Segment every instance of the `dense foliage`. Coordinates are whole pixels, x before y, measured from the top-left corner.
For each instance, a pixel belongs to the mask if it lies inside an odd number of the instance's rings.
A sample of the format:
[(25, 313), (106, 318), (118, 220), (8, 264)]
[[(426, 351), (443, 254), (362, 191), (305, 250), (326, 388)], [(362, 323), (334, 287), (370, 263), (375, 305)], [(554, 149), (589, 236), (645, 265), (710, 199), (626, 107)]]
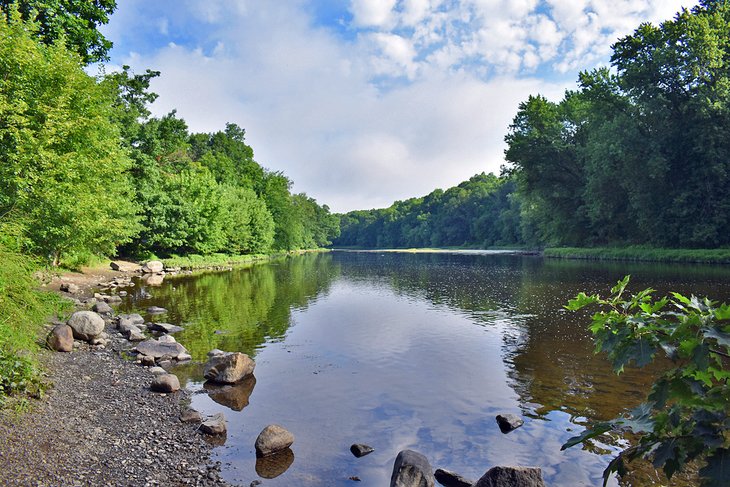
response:
[(699, 471), (703, 486), (725, 486), (730, 476), (730, 369), (730, 305), (715, 303), (706, 298), (688, 297), (675, 293), (657, 300), (650, 288), (624, 299), (624, 293), (629, 280), (628, 275), (612, 289), (609, 298), (582, 294), (569, 302), (568, 309), (576, 311), (590, 305), (600, 305), (602, 309), (593, 315), (591, 329), (597, 343), (596, 352), (606, 352), (618, 374), (629, 364), (641, 367), (651, 364), (658, 356), (665, 356), (672, 365), (654, 384), (646, 402), (631, 412), (630, 416), (596, 424), (567, 442), (563, 448), (586, 442), (606, 432), (627, 430), (640, 435), (634, 445), (620, 453), (609, 465), (604, 473), (604, 481), (614, 472), (626, 473), (628, 462), (639, 457), (651, 459), (656, 468), (662, 468), (669, 479), (696, 458), (704, 464)]
[(482, 173), (461, 184), (446, 191), (437, 190), (424, 197), (400, 201), (385, 209), (354, 211), (341, 216), (340, 222), (341, 236), (335, 240), (334, 245), (376, 248), (381, 247), (426, 247), (475, 245), (480, 246), (512, 245), (521, 243), (520, 216), (520, 203), (515, 197), (515, 183), (509, 178), (501, 178), (494, 175)]

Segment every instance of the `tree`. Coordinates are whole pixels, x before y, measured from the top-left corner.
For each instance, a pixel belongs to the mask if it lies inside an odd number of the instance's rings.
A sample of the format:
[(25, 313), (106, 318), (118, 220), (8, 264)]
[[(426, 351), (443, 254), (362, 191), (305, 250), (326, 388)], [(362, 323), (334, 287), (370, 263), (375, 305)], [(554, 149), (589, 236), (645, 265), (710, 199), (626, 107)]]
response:
[(32, 21), (36, 23), (37, 27), (32, 34), (48, 46), (62, 40), (70, 50), (78, 54), (85, 64), (108, 60), (107, 52), (112, 48), (112, 42), (105, 38), (98, 29), (99, 26), (108, 23), (110, 15), (116, 10), (116, 0), (0, 0), (0, 9), (5, 14), (6, 20), (10, 20), (14, 11), (18, 11), (24, 21)]
[(117, 127), (112, 121), (112, 101), (108, 91), (83, 71), (76, 56), (69, 53), (63, 45), (42, 45), (35, 38), (33, 28), (12, 17), (10, 23), (0, 22), (0, 64), (3, 75), (0, 79), (0, 163), (0, 214), (8, 214), (22, 225), (27, 250), (47, 258), (56, 266), (64, 255), (71, 253), (91, 253), (112, 254), (118, 244), (128, 241), (138, 228), (127, 170), (130, 166), (130, 160), (121, 146)]
[(688, 297), (675, 293), (660, 299), (653, 298), (653, 289), (647, 289), (625, 299), (623, 295), (629, 282), (628, 275), (613, 288), (608, 299), (582, 293), (568, 303), (567, 309), (575, 311), (595, 304), (603, 309), (593, 315), (590, 328), (596, 339), (596, 352), (606, 352), (618, 374), (630, 363), (643, 367), (653, 362), (658, 355), (665, 356), (673, 365), (653, 385), (647, 401), (625, 417), (608, 422), (597, 423), (563, 445), (564, 449), (612, 431), (629, 431), (640, 435), (636, 444), (623, 451), (609, 464), (604, 473), (604, 486), (613, 472), (626, 474), (628, 461), (641, 457), (651, 459), (656, 468), (662, 468), (669, 479), (693, 460), (699, 459), (705, 464), (699, 471), (703, 486), (725, 486), (730, 475), (730, 437), (727, 433), (730, 427), (730, 369), (727, 365), (730, 358), (730, 304), (719, 305), (706, 298)]

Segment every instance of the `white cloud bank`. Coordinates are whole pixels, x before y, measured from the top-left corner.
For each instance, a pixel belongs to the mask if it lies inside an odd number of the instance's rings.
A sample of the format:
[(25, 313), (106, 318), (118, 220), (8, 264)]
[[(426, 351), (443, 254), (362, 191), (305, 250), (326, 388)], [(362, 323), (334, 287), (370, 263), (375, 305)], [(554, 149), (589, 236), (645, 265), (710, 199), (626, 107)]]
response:
[(157, 35), (141, 54), (114, 51), (113, 62), (130, 64), (139, 73), (149, 67), (163, 72), (151, 88), (161, 95), (152, 110), (158, 115), (176, 109), (194, 131), (217, 131), (229, 120), (243, 127), (260, 163), (273, 170), (281, 170), (295, 181), (294, 191), (304, 191), (336, 211), (387, 206), (396, 200), (425, 194), (438, 187), (449, 187), (481, 171), (497, 171), (503, 162), (503, 138), (520, 101), (537, 92), (556, 99), (575, 81), (577, 71), (607, 62), (610, 43), (645, 21), (656, 22), (670, 17), (682, 6), (691, 6), (696, 2), (676, 0), (459, 0), (352, 0), (344, 26), (315, 26), (309, 4), (303, 1), (274, 2), (209, 0), (205, 2), (156, 2), (156, 16), (147, 11), (150, 1), (126, 0), (113, 17), (106, 34), (118, 45), (125, 45), (125, 36), (143, 35), (146, 22)]

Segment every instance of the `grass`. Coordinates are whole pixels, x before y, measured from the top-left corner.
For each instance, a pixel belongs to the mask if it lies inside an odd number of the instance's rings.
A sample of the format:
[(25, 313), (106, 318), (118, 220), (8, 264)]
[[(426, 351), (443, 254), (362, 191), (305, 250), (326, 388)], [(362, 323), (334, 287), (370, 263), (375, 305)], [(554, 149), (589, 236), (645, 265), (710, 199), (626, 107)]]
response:
[(548, 258), (599, 260), (611, 260), (657, 262), (699, 263), (730, 264), (730, 249), (675, 249), (655, 248), (640, 246), (631, 246), (627, 247), (581, 248), (566, 247), (560, 248), (545, 248), (543, 255)]
[(188, 270), (204, 269), (221, 266), (230, 267), (240, 266), (258, 262), (273, 260), (273, 259), (309, 252), (313, 252), (326, 251), (326, 249), (314, 249), (316, 250), (296, 251), (282, 252), (270, 254), (260, 254), (234, 255), (215, 253), (217, 254), (203, 255), (193, 254), (160, 259), (166, 267), (177, 267)]
[[(54, 293), (41, 292), (37, 289), (38, 283), (33, 274), (40, 268), (31, 258), (9, 250), (0, 244), (0, 329), (0, 406), (5, 404), (8, 397), (16, 395), (37, 397), (42, 394), (44, 387), (37, 359), (37, 355), (40, 349), (39, 340), (44, 325), (49, 317), (66, 309), (67, 305)], [(21, 397), (19, 404), (23, 402)]]

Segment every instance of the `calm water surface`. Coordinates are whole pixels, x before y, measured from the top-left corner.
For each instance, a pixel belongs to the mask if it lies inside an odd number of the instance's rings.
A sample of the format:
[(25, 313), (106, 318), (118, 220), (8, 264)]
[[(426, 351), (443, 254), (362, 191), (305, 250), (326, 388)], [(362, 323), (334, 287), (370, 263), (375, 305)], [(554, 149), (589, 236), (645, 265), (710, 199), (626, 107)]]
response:
[[(334, 252), (301, 256), (234, 271), (168, 278), (160, 287), (136, 286), (126, 310), (156, 305), (168, 308), (170, 313), (154, 319), (182, 325), (186, 330), (176, 336), (201, 362), (212, 348), (249, 353), (256, 359), (255, 379), (223, 391), (203, 385), (199, 366), (175, 370), (195, 392), (191, 406), (208, 414), (223, 412), (228, 420), (228, 437), (215, 453), (228, 480), (245, 485), (260, 477), (267, 485), (355, 485), (348, 477), (359, 476), (362, 485), (387, 486), (396, 454), (407, 447), (423, 453), (435, 468), (446, 468), (477, 480), (491, 465), (531, 465), (541, 467), (547, 483), (553, 486), (600, 485), (601, 473), (618, 445), (597, 444), (588, 451), (575, 447), (561, 453), (560, 444), (581, 430), (586, 420), (609, 419), (643, 400), (652, 378), (645, 372), (629, 371), (617, 379), (607, 362), (593, 354), (587, 315), (564, 312), (562, 306), (580, 291), (605, 293), (624, 274), (632, 273), (632, 291), (651, 286), (663, 293), (672, 290), (730, 302), (730, 268), (705, 266), (604, 264), (503, 255), (368, 253)], [(293, 452), (272, 462), (257, 462), (253, 446), (258, 433), (270, 422), (283, 425), (296, 435)], [(494, 418), (499, 413), (515, 413), (525, 418), (525, 425), (506, 436), (500, 433)], [(349, 451), (351, 443), (365, 443), (375, 447), (375, 453), (356, 460)]]

